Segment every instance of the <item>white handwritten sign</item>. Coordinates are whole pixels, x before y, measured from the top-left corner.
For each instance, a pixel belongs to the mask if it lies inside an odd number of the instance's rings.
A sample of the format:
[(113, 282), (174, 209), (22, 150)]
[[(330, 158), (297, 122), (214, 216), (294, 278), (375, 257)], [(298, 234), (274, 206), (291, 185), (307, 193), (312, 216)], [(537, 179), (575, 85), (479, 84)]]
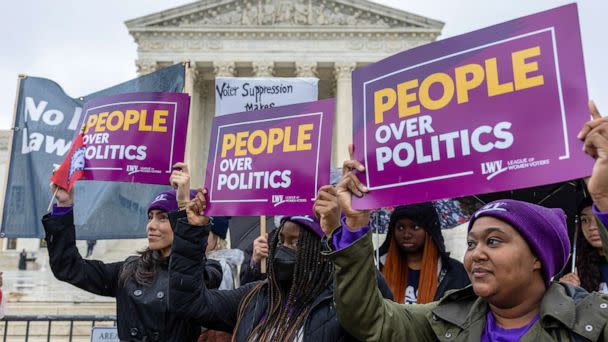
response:
[(227, 77), (217, 77), (215, 85), (216, 109), (216, 116), (271, 108), (293, 104), (315, 101), (318, 99), (318, 78), (249, 78)]

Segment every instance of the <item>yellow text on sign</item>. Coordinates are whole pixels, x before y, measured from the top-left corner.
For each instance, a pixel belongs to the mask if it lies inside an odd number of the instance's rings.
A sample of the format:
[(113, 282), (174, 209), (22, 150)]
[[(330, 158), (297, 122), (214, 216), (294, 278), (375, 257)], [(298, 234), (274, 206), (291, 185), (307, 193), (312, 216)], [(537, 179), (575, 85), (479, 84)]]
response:
[(143, 109), (141, 110), (129, 110), (121, 111), (117, 110), (109, 112), (103, 112), (96, 114), (91, 114), (88, 116), (85, 128), (85, 133), (88, 133), (91, 128), (94, 128), (94, 132), (115, 131), (121, 130), (128, 131), (132, 129), (144, 132), (167, 132), (167, 118), (170, 113), (166, 110), (155, 110), (149, 115), (148, 110)]
[[(374, 92), (374, 110), (375, 124), (382, 124), (384, 120), (384, 114), (397, 105), (399, 118), (421, 113), (421, 106), (428, 110), (439, 110), (451, 103), (455, 94), (457, 103), (461, 104), (469, 102), (469, 91), (478, 87), (485, 81), (487, 85), (488, 97), (509, 93), (543, 85), (544, 81), (543, 75), (532, 74), (539, 71), (539, 63), (533, 59), (541, 55), (541, 50), (538, 46), (511, 53), (511, 67), (513, 78), (512, 82), (500, 83), (498, 72), (497, 58), (489, 58), (484, 61), (484, 65), (478, 64), (468, 64), (454, 68), (454, 79), (446, 73), (440, 72), (432, 74), (423, 79), (421, 83), (416, 79), (410, 80), (397, 84), (396, 88), (391, 87), (378, 90)], [(436, 99), (431, 98), (429, 91), (434, 84), (439, 84), (442, 88), (441, 96)]]
[[(232, 150), (235, 157), (239, 157), (249, 155), (258, 155), (262, 153), (271, 154), (276, 151), (287, 152), (312, 150), (311, 136), (315, 125), (311, 124), (301, 124), (294, 128), (294, 132), (292, 132), (292, 127), (288, 126), (279, 128), (271, 128), (267, 130), (243, 131), (232, 133), (224, 134), (222, 140), (221, 157), (225, 158), (228, 152)], [(295, 132), (295, 137), (291, 135)]]

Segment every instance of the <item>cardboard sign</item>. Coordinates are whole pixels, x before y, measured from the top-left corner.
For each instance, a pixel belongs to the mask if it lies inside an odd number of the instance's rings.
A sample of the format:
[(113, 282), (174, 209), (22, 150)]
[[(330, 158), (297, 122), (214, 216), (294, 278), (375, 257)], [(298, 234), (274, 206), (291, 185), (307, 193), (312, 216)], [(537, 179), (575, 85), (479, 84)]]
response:
[(311, 213), (318, 188), (329, 183), (333, 121), (335, 100), (329, 99), (320, 101), (293, 105), (258, 111), (215, 117), (211, 133), (211, 141), (205, 185), (208, 192), (208, 203), (206, 214), (214, 216), (298, 215)]
[(581, 151), (582, 143), (576, 139), (576, 134), (589, 119), (585, 75), (576, 4), (572, 4), (409, 50), (353, 72), (353, 93), (355, 158), (364, 163), (366, 170), (359, 178), (371, 190), (365, 197), (354, 201), (354, 207), (359, 209), (420, 202), (541, 185), (590, 175), (592, 160)]

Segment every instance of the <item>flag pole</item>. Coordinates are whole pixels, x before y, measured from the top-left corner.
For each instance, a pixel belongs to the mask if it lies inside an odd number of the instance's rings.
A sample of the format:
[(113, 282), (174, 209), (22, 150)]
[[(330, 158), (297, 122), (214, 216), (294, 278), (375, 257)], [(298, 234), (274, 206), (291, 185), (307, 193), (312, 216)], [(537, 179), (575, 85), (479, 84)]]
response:
[(48, 206), (47, 210), (48, 211), (46, 212), (51, 211), (51, 206), (52, 208), (53, 201), (59, 189), (59, 186), (56, 186), (56, 189), (54, 191)]
[(10, 170), (12, 154), (13, 145), (13, 141), (15, 133), (18, 129), (16, 126), (16, 120), (21, 90), (21, 82), (27, 78), (27, 75), (23, 74), (19, 74), (17, 80), (16, 95), (14, 103), (14, 107), (12, 124), (11, 129), (12, 133), (8, 142), (8, 164), (7, 169), (6, 176), (2, 185), (2, 192), (5, 196), (0, 199), (0, 238), (5, 236), (4, 230), (6, 228), (2, 225), (4, 212), (4, 205), (5, 203), (8, 185), (8, 181), (10, 176)]

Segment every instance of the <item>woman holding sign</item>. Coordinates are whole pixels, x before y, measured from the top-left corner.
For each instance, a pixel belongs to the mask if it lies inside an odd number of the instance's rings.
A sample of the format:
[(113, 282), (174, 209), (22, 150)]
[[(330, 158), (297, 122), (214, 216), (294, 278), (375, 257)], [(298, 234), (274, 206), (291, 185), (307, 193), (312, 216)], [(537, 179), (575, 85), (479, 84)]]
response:
[[(100, 261), (83, 259), (76, 247), (72, 207), (74, 195), (60, 188), (56, 192), (57, 203), (53, 207), (51, 212), (41, 219), (45, 229), (51, 269), (56, 278), (89, 292), (99, 295), (116, 297), (118, 334), (121, 341), (195, 341), (200, 333), (200, 326), (178, 316), (168, 314), (167, 305), (167, 291), (169, 280), (168, 265), (171, 258), (171, 246), (173, 242), (173, 231), (171, 225), (179, 216), (184, 216), (184, 211), (178, 211), (178, 201), (184, 205), (190, 197), (188, 172), (185, 164), (178, 164), (184, 169), (173, 171), (170, 182), (178, 189), (159, 193), (151, 202), (148, 209), (148, 223), (146, 227), (148, 238), (148, 247), (137, 256), (129, 257), (125, 261), (107, 264)], [(208, 263), (202, 258), (203, 278), (207, 286), (218, 287), (222, 278), (221, 267), (216, 262)], [(52, 183), (54, 190), (58, 187)]]
[[(333, 298), (333, 267), (327, 258), (321, 255), (323, 233), (318, 220), (309, 216), (294, 216), (283, 218), (277, 234), (271, 234), (267, 264), (268, 275), (265, 280), (247, 284), (235, 290), (210, 290), (201, 285), (200, 264), (203, 260), (208, 231), (209, 218), (203, 215), (206, 208), (205, 192), (201, 190), (188, 206), (188, 218), (178, 220), (170, 265), (170, 277), (169, 300), (170, 310), (208, 328), (233, 333), (233, 341), (334, 341), (353, 340), (341, 326), (337, 319)], [(324, 220), (339, 224), (340, 215), (337, 201), (325, 201), (322, 205), (325, 213)], [(319, 197), (324, 198), (335, 191), (332, 186), (325, 186), (319, 192)], [(373, 285), (388, 289), (378, 272)], [(392, 298), (389, 291), (385, 296)], [(197, 218), (192, 213), (198, 213)]]
[[(570, 248), (564, 211), (512, 200), (495, 201), (478, 210), (471, 219), (468, 230), (468, 248), (463, 263), (473, 286), (449, 293), (439, 301), (426, 304), (402, 305), (382, 299), (373, 289), (373, 251), (370, 233), (366, 227), (369, 213), (351, 208), (352, 194), (362, 196), (367, 190), (351, 170), (364, 171), (363, 165), (353, 159), (344, 163), (346, 171), (337, 189), (340, 204), (346, 215), (345, 225), (333, 232), (334, 252), (327, 254), (335, 264), (336, 304), (340, 320), (347, 331), (360, 340), (369, 341), (608, 341), (608, 296), (594, 292), (590, 294), (579, 288), (560, 283), (552, 283), (552, 278), (565, 266), (569, 256)], [(602, 118), (593, 110), (596, 119), (587, 123), (579, 136), (584, 142), (586, 152), (597, 160), (589, 184), (589, 190), (596, 205), (595, 215), (608, 222), (608, 118)], [(332, 234), (332, 226), (323, 226), (326, 233)]]

